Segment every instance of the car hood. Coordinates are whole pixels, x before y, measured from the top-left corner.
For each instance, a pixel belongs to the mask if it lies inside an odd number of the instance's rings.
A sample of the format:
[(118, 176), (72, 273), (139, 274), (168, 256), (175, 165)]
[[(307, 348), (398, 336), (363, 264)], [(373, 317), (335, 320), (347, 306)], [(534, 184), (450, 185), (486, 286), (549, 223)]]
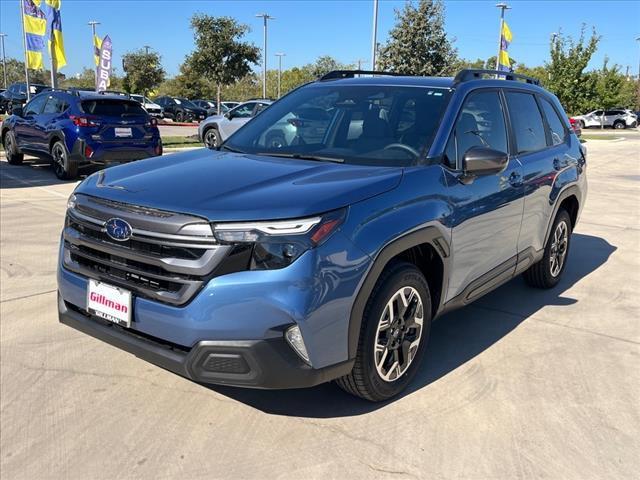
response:
[(337, 209), (369, 198), (394, 188), (400, 183), (402, 168), (360, 166), (220, 152), (206, 149), (199, 149), (194, 151), (143, 160), (103, 170), (92, 175), (79, 185), (76, 192), (129, 204), (200, 216), (212, 221), (242, 221), (297, 218)]
[(146, 108), (155, 108), (160, 109), (161, 107), (160, 105), (153, 103), (145, 103), (144, 106)]

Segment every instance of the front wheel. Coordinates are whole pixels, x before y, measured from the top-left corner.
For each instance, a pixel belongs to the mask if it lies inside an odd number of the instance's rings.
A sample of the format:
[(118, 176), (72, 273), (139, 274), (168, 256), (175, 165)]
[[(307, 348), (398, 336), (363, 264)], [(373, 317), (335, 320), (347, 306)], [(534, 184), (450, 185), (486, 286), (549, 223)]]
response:
[(621, 121), (618, 121), (613, 124), (614, 129), (624, 129), (626, 128), (626, 124), (625, 123)]
[(14, 133), (11, 130), (5, 133), (3, 140), (3, 143), (8, 163), (12, 165), (19, 165), (23, 163), (24, 155), (19, 152), (17, 144)]
[(216, 128), (209, 128), (204, 135), (204, 143), (207, 148), (214, 150), (220, 146), (222, 142), (220, 134)]
[(62, 180), (72, 180), (76, 178), (78, 174), (78, 167), (77, 162), (71, 159), (65, 145), (62, 141), (57, 141), (53, 146), (51, 151), (52, 163), (55, 175)]
[(566, 210), (563, 209), (558, 212), (545, 248), (543, 258), (524, 272), (524, 278), (528, 285), (537, 288), (548, 289), (553, 287), (558, 283), (565, 268), (569, 251), (572, 228), (571, 218)]
[(431, 323), (431, 299), (428, 285), (422, 273), (412, 264), (405, 262), (393, 262), (382, 274), (372, 292), (364, 312), (355, 364), (351, 373), (336, 380), (338, 385), (349, 393), (371, 401), (384, 401), (397, 395), (406, 388), (417, 372), (428, 341)]
[(180, 123), (184, 121), (184, 116), (183, 112), (179, 111), (175, 114), (175, 121)]

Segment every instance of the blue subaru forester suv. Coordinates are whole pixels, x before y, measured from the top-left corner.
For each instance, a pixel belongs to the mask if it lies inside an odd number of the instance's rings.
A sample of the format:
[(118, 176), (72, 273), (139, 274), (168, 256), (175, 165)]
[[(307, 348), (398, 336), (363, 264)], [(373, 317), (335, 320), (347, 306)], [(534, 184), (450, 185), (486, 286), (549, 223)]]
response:
[(79, 90), (47, 90), (35, 96), (23, 107), (15, 108), (12, 115), (2, 123), (0, 134), (6, 153), (8, 163), (16, 166), (23, 162), (24, 154), (50, 159), (56, 176), (65, 180), (74, 179), (83, 168), (91, 166), (107, 166), (155, 156), (162, 154), (162, 145), (156, 119), (152, 118), (139, 103), (121, 95), (107, 95)]
[[(289, 93), (235, 133), (217, 151), (201, 150), (138, 162), (95, 173), (81, 183), (70, 198), (60, 249), (58, 277), (59, 321), (197, 382), (263, 388), (307, 387), (332, 380), (351, 393), (376, 402), (397, 395), (414, 377), (426, 350), (432, 321), (443, 313), (471, 302), (521, 273), (534, 288), (555, 287), (566, 265), (571, 236), (586, 196), (586, 156), (557, 99), (531, 79), (503, 72), (464, 70), (454, 78), (409, 77), (369, 72), (337, 71)], [(283, 129), (287, 130), (276, 144), (268, 140)]]

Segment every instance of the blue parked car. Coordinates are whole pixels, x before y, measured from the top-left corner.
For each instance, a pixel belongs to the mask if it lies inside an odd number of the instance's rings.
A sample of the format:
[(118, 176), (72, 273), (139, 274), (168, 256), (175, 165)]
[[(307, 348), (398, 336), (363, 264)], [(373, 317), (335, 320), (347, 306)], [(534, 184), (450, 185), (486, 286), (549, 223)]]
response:
[(156, 120), (150, 116), (139, 103), (119, 95), (106, 95), (83, 91), (68, 91), (54, 90), (41, 93), (35, 96), (23, 107), (14, 108), (11, 116), (2, 123), (0, 134), (5, 149), (8, 162), (13, 165), (21, 164), (25, 154), (51, 159), (55, 174), (58, 178), (67, 180), (76, 178), (82, 168), (93, 165), (103, 166), (162, 155), (162, 145)]
[[(451, 78), (406, 77), (354, 71), (333, 72), (284, 96), (238, 130), (215, 151), (204, 149), (117, 167), (86, 178), (69, 198), (58, 267), (59, 321), (197, 382), (263, 388), (298, 388), (333, 380), (350, 393), (377, 402), (401, 393), (415, 375), (426, 352), (432, 320), (446, 312), (472, 302), (521, 273), (533, 288), (553, 288), (560, 280), (568, 261), (572, 233), (586, 198), (586, 155), (557, 99), (530, 78), (503, 72), (470, 70)], [(287, 132), (278, 143), (270, 139), (287, 124)]]

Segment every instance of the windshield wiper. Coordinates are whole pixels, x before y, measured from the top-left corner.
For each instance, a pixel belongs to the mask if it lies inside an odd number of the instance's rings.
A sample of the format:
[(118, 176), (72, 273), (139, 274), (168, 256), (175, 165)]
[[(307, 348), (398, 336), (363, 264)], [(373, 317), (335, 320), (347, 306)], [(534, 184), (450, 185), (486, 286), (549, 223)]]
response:
[(321, 161), (325, 161), (339, 163), (344, 163), (344, 159), (335, 157), (331, 157), (314, 155), (291, 153), (264, 152), (263, 152), (256, 155), (272, 156), (275, 157), (287, 158), (291, 158), (304, 160)]
[(246, 152), (230, 147), (226, 145), (223, 145), (219, 148), (234, 153), (238, 153), (242, 154)]

